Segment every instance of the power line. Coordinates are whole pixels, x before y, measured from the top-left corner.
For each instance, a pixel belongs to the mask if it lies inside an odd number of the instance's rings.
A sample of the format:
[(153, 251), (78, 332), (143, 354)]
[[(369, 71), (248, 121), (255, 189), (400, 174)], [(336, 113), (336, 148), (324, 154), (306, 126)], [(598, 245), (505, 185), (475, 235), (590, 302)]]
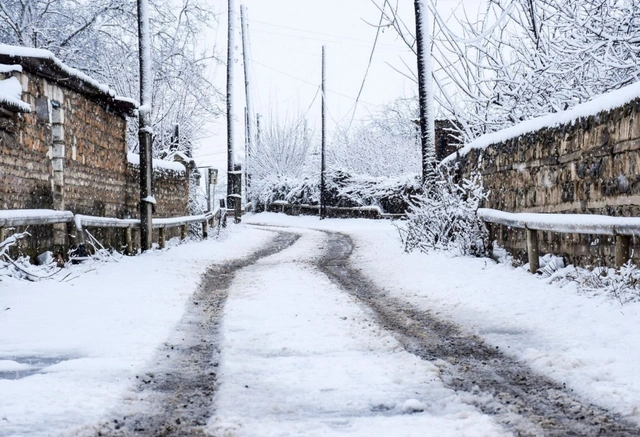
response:
[[(325, 33), (317, 32), (286, 26), (260, 21), (253, 20), (248, 20), (255, 23), (274, 27), (284, 29), (315, 35), (324, 36), (340, 40), (341, 43), (344, 43), (344, 40), (349, 40), (358, 42), (366, 44), (368, 48), (369, 41), (351, 37), (336, 35)], [(382, 43), (379, 45), (388, 47), (389, 49), (404, 50), (404, 47), (400, 47), (392, 44), (386, 44)], [(291, 35), (283, 34), (254, 29), (256, 31), (267, 33), (272, 33), (277, 35), (286, 36), (293, 36)], [(317, 41), (323, 41), (325, 40), (318, 39), (301, 37), (301, 38), (310, 39)]]
[[(263, 67), (297, 80), (306, 83), (310, 85), (317, 86), (317, 84), (295, 76), (277, 69), (255, 60), (251, 58), (251, 61)], [(355, 101), (355, 98), (335, 91), (330, 90), (326, 90), (326, 91)], [(376, 107), (380, 107), (382, 105), (378, 105), (361, 100), (360, 102), (367, 105)]]
[(376, 34), (371, 51), (369, 58), (368, 63), (359, 91), (357, 95), (356, 100), (353, 106), (353, 111), (351, 119), (347, 128), (348, 131), (353, 122), (357, 108), (358, 103), (360, 98), (371, 66), (374, 54), (378, 41), (380, 33), (381, 27), (383, 21), (385, 16), (384, 11), (380, 17), (379, 23), (377, 27)]

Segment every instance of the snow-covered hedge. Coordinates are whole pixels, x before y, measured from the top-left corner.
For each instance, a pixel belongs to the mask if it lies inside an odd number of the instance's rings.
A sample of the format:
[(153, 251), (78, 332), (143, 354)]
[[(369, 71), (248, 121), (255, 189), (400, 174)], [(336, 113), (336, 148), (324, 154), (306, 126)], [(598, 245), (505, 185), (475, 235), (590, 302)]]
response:
[(455, 252), (461, 255), (486, 256), (489, 248), (488, 231), (482, 220), (478, 215), (478, 209), (487, 196), (479, 174), (473, 174), (470, 179), (464, 179), (458, 183), (455, 179), (455, 171), (442, 165), (437, 170), (437, 174), (425, 186), (425, 190), (411, 199), (406, 221), (397, 226), (406, 251), (419, 250), (425, 252), (435, 249)]
[[(343, 207), (363, 207), (372, 206), (379, 207), (384, 213), (404, 213), (409, 205), (407, 199), (420, 191), (419, 177), (412, 175), (408, 175), (393, 177), (376, 177), (357, 175), (352, 175), (339, 171), (328, 173), (326, 178), (327, 202), (328, 206)], [(318, 205), (320, 201), (320, 184), (319, 177), (314, 179), (271, 176), (260, 181), (252, 181), (250, 195), (257, 210), (263, 210), (275, 202), (282, 201), (296, 205)]]

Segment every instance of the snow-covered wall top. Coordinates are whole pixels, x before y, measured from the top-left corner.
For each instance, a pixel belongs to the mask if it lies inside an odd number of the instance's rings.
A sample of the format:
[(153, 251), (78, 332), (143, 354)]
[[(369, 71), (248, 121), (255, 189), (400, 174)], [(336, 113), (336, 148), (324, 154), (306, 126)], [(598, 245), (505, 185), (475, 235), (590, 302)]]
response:
[(21, 100), (22, 92), (22, 86), (18, 79), (14, 77), (11, 77), (0, 81), (0, 106), (7, 106), (12, 109), (22, 112), (31, 112), (31, 106)]
[[(547, 128), (552, 128), (573, 123), (578, 119), (596, 115), (602, 112), (611, 110), (622, 106), (635, 99), (640, 98), (640, 81), (622, 88), (602, 95), (589, 101), (562, 112), (549, 114), (525, 121), (506, 129), (484, 135), (477, 138), (458, 151), (459, 155), (464, 155), (473, 149), (483, 149), (492, 144), (497, 144), (520, 136)], [(443, 162), (455, 160), (457, 154), (450, 154)]]
[[(106, 97), (115, 102), (121, 103), (126, 107), (131, 106), (133, 110), (140, 105), (133, 99), (119, 96), (107, 85), (101, 83), (82, 72), (65, 64), (57, 58), (48, 50), (0, 44), (0, 61), (2, 62), (19, 64), (23, 67), (33, 70), (34, 74), (45, 73), (44, 62), (52, 67), (52, 73), (63, 80), (69, 78), (76, 79), (84, 84), (84, 88), (91, 88)], [(32, 61), (40, 61), (35, 63)]]
[[(185, 167), (182, 163), (155, 159), (153, 161), (153, 166), (155, 171), (172, 171), (182, 173), (186, 171)], [(136, 166), (140, 166), (140, 159), (139, 154), (129, 152), (127, 155), (127, 159), (129, 163)]]
[(21, 72), (23, 71), (21, 65), (12, 65), (0, 64), (0, 73), (4, 73)]

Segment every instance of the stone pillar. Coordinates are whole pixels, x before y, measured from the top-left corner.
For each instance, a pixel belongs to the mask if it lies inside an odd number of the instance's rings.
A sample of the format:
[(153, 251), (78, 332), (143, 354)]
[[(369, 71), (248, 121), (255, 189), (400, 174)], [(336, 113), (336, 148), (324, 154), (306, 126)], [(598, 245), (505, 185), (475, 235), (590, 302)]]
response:
[[(65, 210), (64, 172), (65, 150), (64, 121), (64, 112), (61, 101), (51, 100), (51, 122), (52, 140), (50, 157), (52, 162), (52, 179), (53, 209), (61, 211)], [(66, 224), (53, 224), (55, 252), (61, 252), (64, 256), (68, 247), (68, 237)]]

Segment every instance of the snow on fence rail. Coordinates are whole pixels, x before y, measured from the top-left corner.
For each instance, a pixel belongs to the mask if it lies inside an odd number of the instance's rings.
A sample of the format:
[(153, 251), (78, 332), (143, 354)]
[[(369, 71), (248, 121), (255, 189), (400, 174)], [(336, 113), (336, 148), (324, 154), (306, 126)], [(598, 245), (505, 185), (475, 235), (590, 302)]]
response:
[[(166, 236), (165, 229), (181, 226), (181, 239), (184, 240), (187, 236), (187, 225), (194, 223), (202, 223), (203, 238), (208, 238), (209, 223), (215, 224), (215, 220), (220, 220), (221, 214), (221, 210), (214, 212), (210, 212), (200, 215), (169, 218), (156, 218), (152, 219), (152, 227), (159, 230), (159, 244), (160, 248), (165, 248), (166, 244)], [(88, 227), (109, 228), (124, 228), (126, 232), (125, 236), (128, 254), (133, 253), (133, 248), (132, 229), (140, 227), (140, 219), (121, 219), (105, 217), (88, 216), (78, 214), (74, 216), (74, 222), (82, 243), (84, 244), (84, 228)]]
[[(84, 228), (92, 227), (103, 228), (122, 228), (126, 230), (127, 253), (133, 254), (132, 228), (140, 228), (140, 219), (122, 219), (74, 214), (69, 211), (62, 211), (33, 209), (31, 210), (0, 210), (0, 242), (5, 240), (5, 228), (19, 226), (42, 225), (74, 222), (78, 235), (80, 243), (84, 245)], [(219, 209), (214, 212), (208, 212), (201, 215), (166, 218), (158, 218), (152, 219), (152, 225), (154, 229), (159, 229), (159, 244), (162, 249), (166, 246), (165, 228), (181, 227), (181, 239), (185, 239), (187, 235), (187, 224), (202, 223), (203, 239), (208, 237), (209, 222), (213, 225), (221, 219), (221, 210)]]
[(552, 214), (530, 213), (511, 213), (490, 209), (478, 209), (478, 215), (483, 221), (526, 230), (528, 260), (531, 272), (535, 273), (539, 268), (537, 231), (550, 231), (560, 233), (568, 233), (606, 235), (615, 236), (615, 263), (618, 268), (629, 260), (629, 236), (640, 236), (640, 218), (632, 217), (616, 217), (600, 215), (578, 214)]

